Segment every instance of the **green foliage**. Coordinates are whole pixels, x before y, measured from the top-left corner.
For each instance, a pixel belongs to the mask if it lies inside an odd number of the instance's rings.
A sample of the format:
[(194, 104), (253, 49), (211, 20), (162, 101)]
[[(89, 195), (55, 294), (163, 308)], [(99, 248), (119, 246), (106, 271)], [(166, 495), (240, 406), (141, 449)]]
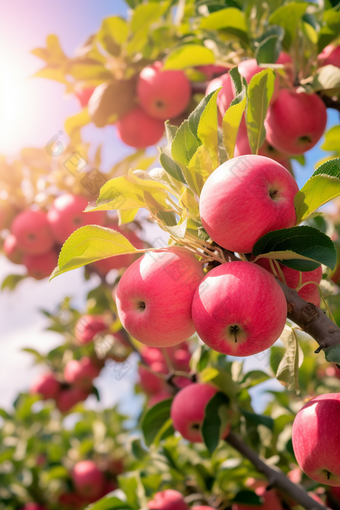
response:
[(154, 442), (157, 444), (160, 440), (172, 435), (174, 431), (172, 427), (170, 416), (170, 411), (172, 399), (168, 399), (160, 402), (155, 405), (145, 414), (142, 425), (142, 430), (144, 435), (144, 439), (147, 446), (149, 446)]

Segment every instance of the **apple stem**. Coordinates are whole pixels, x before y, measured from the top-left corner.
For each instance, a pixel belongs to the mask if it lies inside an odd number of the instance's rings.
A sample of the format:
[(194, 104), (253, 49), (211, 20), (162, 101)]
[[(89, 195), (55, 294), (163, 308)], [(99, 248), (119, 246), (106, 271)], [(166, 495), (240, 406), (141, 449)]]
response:
[(327, 476), (327, 480), (331, 479), (330, 478), (330, 472), (326, 470)]

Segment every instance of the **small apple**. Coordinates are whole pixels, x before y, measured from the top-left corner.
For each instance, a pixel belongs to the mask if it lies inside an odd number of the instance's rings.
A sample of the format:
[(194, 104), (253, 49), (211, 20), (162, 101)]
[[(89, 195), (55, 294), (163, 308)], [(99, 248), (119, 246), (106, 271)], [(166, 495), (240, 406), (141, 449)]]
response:
[(318, 56), (318, 60), (320, 61), (320, 66), (318, 67), (322, 67), (328, 65), (332, 65), (336, 67), (340, 68), (340, 46), (327, 45)]
[(97, 225), (103, 225), (105, 220), (106, 213), (103, 211), (88, 212), (88, 213), (83, 212), (88, 205), (88, 201), (84, 196), (69, 194), (65, 194), (56, 198), (53, 203), (47, 214), (47, 218), (55, 239), (58, 243), (63, 244), (65, 241), (74, 231), (83, 226), (92, 224)]
[(10, 235), (7, 235), (4, 241), (3, 249), (6, 256), (12, 263), (18, 264), (22, 264), (23, 254), (23, 253), (19, 247), (18, 244), (16, 237), (12, 234), (8, 234)]
[(338, 425), (340, 417), (340, 394), (336, 393), (330, 393), (317, 396), (306, 403), (297, 414), (293, 423), (292, 436), (293, 447), (297, 462), (306, 475), (316, 482), (327, 485), (338, 487), (340, 486), (340, 462), (338, 452), (338, 447), (340, 440), (340, 430)]
[(75, 335), (77, 340), (82, 344), (87, 344), (91, 342), (95, 336), (95, 335), (108, 329), (108, 326), (105, 321), (104, 316), (100, 315), (84, 315), (78, 320), (75, 326)]
[(89, 394), (87, 391), (81, 390), (77, 388), (72, 388), (68, 389), (62, 389), (56, 399), (56, 406), (60, 412), (65, 413), (69, 411), (78, 403), (86, 400)]
[(248, 155), (231, 159), (221, 165), (209, 176), (203, 187), (200, 199), (200, 213), (203, 226), (211, 238), (219, 245), (231, 251), (241, 253), (250, 253), (257, 240), (270, 231), (295, 226), (296, 216), (294, 204), (294, 197), (299, 190), (295, 180), (286, 168), (271, 159), (255, 155)]
[(130, 146), (136, 148), (145, 148), (157, 144), (161, 139), (164, 133), (164, 123), (160, 120), (150, 116), (138, 107), (127, 114), (116, 123), (117, 130), (117, 134), (121, 141)]
[(206, 96), (217, 89), (223, 87), (218, 94), (217, 100), (218, 114), (218, 121), (220, 126), (224, 115), (229, 107), (235, 96), (231, 78), (228, 72), (211, 81), (208, 86), (205, 93)]
[[(283, 292), (279, 284), (271, 274), (260, 266), (250, 262), (236, 261), (217, 266), (208, 273), (196, 291), (193, 302), (192, 311), (193, 320), (199, 337), (210, 347), (218, 352), (235, 356), (249, 356), (263, 351), (271, 347), (280, 336), (285, 325), (287, 314), (287, 303)], [(261, 314), (257, 313), (261, 309)]]
[(283, 52), (281, 52), (278, 59), (277, 58), (276, 64), (279, 64), (284, 65), (284, 69), (287, 76), (292, 84), (294, 81), (294, 68), (292, 58), (287, 53)]
[(53, 372), (43, 373), (38, 375), (34, 380), (31, 386), (30, 391), (31, 394), (40, 394), (44, 400), (57, 397), (60, 391), (61, 385), (57, 380)]
[(91, 498), (100, 497), (103, 491), (105, 484), (105, 480), (104, 476), (102, 472), (93, 461), (89, 460), (85, 460), (77, 463), (74, 467), (72, 473), (72, 478), (73, 482), (78, 494), (82, 496), (87, 498)]
[(41, 280), (45, 278), (49, 277), (58, 264), (58, 257), (57, 253), (53, 250), (48, 252), (41, 255), (24, 255), (22, 262), (26, 267), (28, 275), (32, 277), (37, 280)]
[(148, 408), (150, 408), (162, 401), (173, 397), (173, 395), (169, 389), (165, 388), (163, 388), (158, 392), (151, 396), (149, 400), (148, 401)]
[(163, 70), (163, 64), (157, 60), (153, 65), (148, 66), (143, 69), (140, 74), (137, 86), (137, 93), (140, 104), (144, 111), (150, 116), (163, 121), (179, 115), (186, 109), (191, 97), (191, 88), (190, 83), (183, 70)]
[[(178, 431), (184, 438), (193, 443), (200, 443), (204, 441), (201, 434), (201, 428), (205, 415), (205, 409), (208, 403), (218, 391), (216, 388), (208, 384), (194, 383), (180, 390), (175, 396), (171, 406), (171, 416), (174, 429)], [(227, 436), (230, 430), (230, 425), (227, 424), (222, 435), (223, 439)]]
[(34, 255), (39, 255), (47, 252), (51, 250), (54, 244), (52, 233), (45, 213), (41, 211), (25, 210), (16, 216), (11, 225), (11, 234), (15, 236), (19, 248), (27, 254)]
[[(147, 393), (152, 395), (159, 392), (166, 385), (165, 380), (150, 372), (147, 368), (142, 365), (139, 365), (138, 372), (140, 380), (140, 384), (143, 390)], [(150, 369), (157, 373), (166, 374), (168, 371), (167, 367), (165, 363), (156, 361), (150, 364)]]
[(153, 500), (149, 501), (148, 506), (149, 510), (190, 510), (188, 505), (185, 503), (183, 495), (177, 491), (170, 489), (165, 490), (155, 494)]
[(213, 64), (209, 64), (211, 65), (205, 65), (196, 67), (197, 70), (202, 73), (206, 75), (206, 80), (211, 80), (215, 77), (213, 76), (224, 74), (226, 71), (226, 67)]
[(213, 507), (207, 506), (198, 505), (200, 506), (195, 506), (194, 505), (193, 510), (217, 510)]
[[(257, 74), (265, 69), (264, 67), (260, 67), (257, 63), (257, 59), (249, 59), (241, 62), (238, 66), (238, 70), (241, 76), (243, 76), (248, 84), (249, 84), (252, 78)], [(274, 87), (274, 91), (271, 99), (270, 104), (272, 104), (277, 100), (279, 92), (280, 84), (280, 79), (278, 73), (275, 78)]]
[(80, 389), (85, 390), (89, 390), (92, 386), (93, 379), (95, 379), (100, 373), (100, 368), (94, 364), (90, 358), (83, 356), (79, 361), (74, 359), (67, 362), (64, 371), (64, 377), (66, 382)]
[(274, 104), (270, 107), (265, 122), (267, 141), (280, 152), (288, 154), (302, 154), (315, 146), (323, 134), (326, 127), (327, 119), (326, 106), (317, 94), (307, 94), (303, 92), (300, 93), (286, 89), (282, 89), (279, 93), (278, 97)]

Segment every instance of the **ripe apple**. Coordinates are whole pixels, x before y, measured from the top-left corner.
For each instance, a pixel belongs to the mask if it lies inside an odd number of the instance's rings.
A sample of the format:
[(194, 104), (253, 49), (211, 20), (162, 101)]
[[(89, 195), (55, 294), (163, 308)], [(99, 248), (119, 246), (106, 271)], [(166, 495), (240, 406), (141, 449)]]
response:
[(92, 95), (95, 89), (95, 87), (87, 87), (82, 84), (81, 84), (75, 87), (75, 94), (79, 102), (81, 107), (83, 108), (87, 106)]
[(60, 412), (65, 413), (69, 411), (78, 403), (86, 400), (89, 394), (87, 391), (81, 390), (77, 388), (71, 388), (67, 389), (63, 389), (59, 394), (56, 399), (56, 406)]
[(328, 65), (332, 65), (340, 68), (340, 46), (327, 45), (318, 56), (318, 60), (319, 60), (321, 65), (318, 67), (322, 67)]
[(197, 70), (206, 75), (206, 79), (208, 80), (212, 80), (215, 75), (220, 75), (225, 73), (226, 71), (226, 67), (213, 64), (209, 64), (211, 65), (205, 65), (196, 67)]
[(16, 237), (12, 234), (10, 234), (5, 238), (3, 247), (6, 257), (13, 263), (18, 264), (22, 264), (23, 253), (19, 247), (17, 241)]
[(163, 388), (158, 392), (151, 396), (149, 400), (148, 401), (148, 408), (150, 408), (162, 401), (167, 399), (172, 398), (173, 395), (169, 389), (165, 388)]
[(74, 493), (64, 493), (59, 496), (58, 502), (61, 506), (63, 509), (70, 510), (77, 510), (81, 509), (86, 505), (88, 504), (88, 501), (78, 494)]
[(315, 146), (323, 134), (326, 126), (327, 119), (326, 106), (317, 94), (298, 93), (287, 89), (281, 89), (275, 103), (270, 107), (265, 122), (267, 141), (280, 152), (288, 154), (302, 154)]
[(165, 363), (164, 355), (163, 354), (161, 350), (155, 347), (143, 346), (140, 351), (142, 357), (145, 362), (149, 365), (150, 365), (155, 362)]
[[(166, 384), (164, 380), (156, 375), (150, 372), (147, 368), (140, 364), (138, 368), (138, 372), (140, 379), (140, 384), (142, 388), (146, 393), (150, 394), (154, 394), (159, 392)], [(158, 361), (154, 361), (154, 362), (150, 364), (150, 369), (158, 373), (166, 374), (168, 371), (166, 364)]]
[(82, 496), (88, 498), (93, 498), (98, 497), (102, 494), (105, 484), (105, 480), (104, 476), (102, 472), (93, 461), (89, 460), (85, 460), (77, 463), (74, 467), (72, 473), (72, 479), (77, 492)]
[(200, 506), (197, 506), (193, 507), (193, 510), (217, 510), (213, 507), (207, 506), (198, 505)]
[[(216, 388), (208, 384), (194, 383), (180, 390), (175, 396), (171, 406), (171, 416), (174, 429), (178, 431), (184, 438), (193, 443), (200, 443), (204, 441), (201, 434), (201, 428), (205, 415), (205, 409), (208, 403), (218, 391)], [(222, 437), (225, 438), (228, 434), (230, 430), (230, 425), (226, 424)]]
[(193, 302), (192, 311), (193, 320), (198, 334), (207, 345), (218, 352), (235, 356), (249, 356), (263, 351), (271, 347), (280, 336), (285, 325), (287, 314), (287, 306), (284, 294), (279, 284), (272, 275), (261, 267), (251, 262), (236, 261), (220, 265), (209, 272), (196, 291)]
[(75, 335), (77, 340), (82, 344), (87, 344), (91, 342), (95, 336), (97, 334), (108, 329), (108, 327), (105, 321), (104, 316), (100, 315), (83, 315), (77, 322), (75, 328)]
[(41, 255), (24, 255), (22, 262), (26, 267), (28, 275), (32, 277), (37, 280), (40, 280), (49, 277), (58, 264), (58, 257), (57, 253), (53, 250), (48, 252)]
[(340, 440), (340, 430), (338, 425), (340, 417), (340, 394), (336, 393), (330, 393), (317, 396), (309, 401), (296, 415), (293, 425), (292, 434), (293, 448), (298, 464), (305, 474), (315, 481), (322, 484), (340, 487), (340, 461), (338, 453), (338, 447)]
[(224, 87), (220, 91), (217, 98), (218, 116), (219, 121), (219, 125), (221, 125), (224, 115), (229, 107), (235, 96), (231, 78), (228, 72), (221, 76), (211, 81), (207, 87), (205, 95), (209, 94), (220, 87)]
[(142, 108), (138, 107), (130, 112), (119, 120), (116, 124), (118, 137), (126, 144), (132, 147), (139, 148), (145, 148), (158, 143), (162, 137), (164, 132), (164, 123), (160, 120), (149, 116)]
[(118, 313), (123, 326), (134, 338), (145, 345), (163, 347), (179, 344), (194, 334), (195, 330), (191, 316), (191, 306), (194, 293), (203, 276), (202, 266), (191, 252), (182, 247), (174, 246), (164, 249), (151, 252), (138, 259), (125, 271), (118, 285), (116, 300)]
[(54, 244), (52, 233), (45, 213), (41, 211), (25, 210), (16, 216), (11, 225), (11, 234), (15, 236), (19, 248), (27, 254), (34, 255), (39, 255), (47, 252), (51, 250)]
[(77, 229), (83, 226), (92, 224), (99, 225), (103, 225), (105, 220), (106, 215), (105, 211), (88, 212), (88, 213), (83, 212), (88, 205), (88, 200), (84, 197), (79, 195), (65, 194), (56, 198), (47, 214), (47, 218), (55, 239), (58, 243), (63, 244), (68, 237)]
[(22, 508), (21, 506), (21, 510), (47, 510), (45, 506), (39, 504), (34, 502), (28, 502), (30, 503), (26, 503)]
[(190, 371), (190, 367), (189, 363), (191, 358), (191, 353), (184, 349), (179, 349), (174, 352), (172, 357), (171, 358), (172, 363), (175, 369), (178, 370), (188, 372)]
[(167, 490), (159, 492), (155, 494), (153, 500), (149, 501), (148, 506), (149, 510), (189, 510), (188, 506), (185, 502), (182, 494), (175, 490), (167, 489)]
[(40, 394), (44, 400), (57, 397), (60, 391), (61, 385), (57, 380), (53, 372), (47, 372), (38, 375), (34, 380), (31, 386), (30, 391), (31, 394)]
[(287, 53), (283, 52), (281, 52), (278, 59), (277, 58), (276, 64), (280, 64), (284, 65), (285, 72), (291, 83), (295, 82), (294, 81), (294, 68), (292, 58)]
[(186, 109), (191, 97), (191, 87), (188, 79), (182, 70), (163, 70), (163, 64), (157, 60), (154, 64), (146, 67), (140, 73), (137, 86), (137, 93), (140, 104), (144, 111), (150, 116), (163, 121), (179, 115)]
[(203, 187), (200, 199), (200, 214), (203, 225), (208, 234), (216, 243), (230, 251), (241, 253), (250, 253), (257, 240), (270, 231), (295, 226), (296, 216), (294, 205), (294, 197), (299, 190), (295, 180), (289, 172), (281, 165), (271, 159), (255, 155), (249, 155), (234, 158), (224, 163), (209, 176)]
[[(321, 302), (319, 291), (317, 286), (312, 283), (306, 285), (298, 291), (299, 296), (306, 301), (314, 304), (319, 307)], [(278, 263), (282, 272), (287, 286), (295, 290), (300, 284), (300, 272)], [(320, 266), (313, 271), (301, 272), (301, 284), (303, 284), (310, 281), (319, 284), (322, 278), (322, 267)], [(270, 259), (261, 258), (256, 263), (273, 274), (269, 260)], [(278, 270), (277, 272), (280, 280), (283, 281)]]
[(100, 373), (100, 368), (93, 363), (89, 357), (83, 356), (79, 361), (74, 359), (67, 362), (64, 371), (64, 377), (66, 382), (80, 389), (85, 390), (89, 390), (92, 386), (93, 379), (95, 379)]

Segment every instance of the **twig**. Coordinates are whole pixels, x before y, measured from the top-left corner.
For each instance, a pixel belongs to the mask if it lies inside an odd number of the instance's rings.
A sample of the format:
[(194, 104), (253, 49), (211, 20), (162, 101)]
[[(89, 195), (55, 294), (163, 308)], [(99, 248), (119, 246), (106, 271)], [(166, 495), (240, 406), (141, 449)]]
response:
[(282, 471), (272, 468), (259, 458), (257, 454), (235, 434), (231, 432), (225, 440), (228, 443), (247, 459), (250, 460), (257, 470), (262, 473), (267, 477), (270, 487), (275, 487), (282, 490), (294, 499), (299, 504), (307, 510), (324, 510), (327, 508), (320, 504), (310, 497), (306, 491), (300, 486), (293, 483), (286, 477)]
[(331, 97), (321, 92), (319, 93), (318, 93), (320, 97), (323, 101), (326, 107), (329, 108), (334, 109), (340, 112), (340, 101), (332, 99)]

